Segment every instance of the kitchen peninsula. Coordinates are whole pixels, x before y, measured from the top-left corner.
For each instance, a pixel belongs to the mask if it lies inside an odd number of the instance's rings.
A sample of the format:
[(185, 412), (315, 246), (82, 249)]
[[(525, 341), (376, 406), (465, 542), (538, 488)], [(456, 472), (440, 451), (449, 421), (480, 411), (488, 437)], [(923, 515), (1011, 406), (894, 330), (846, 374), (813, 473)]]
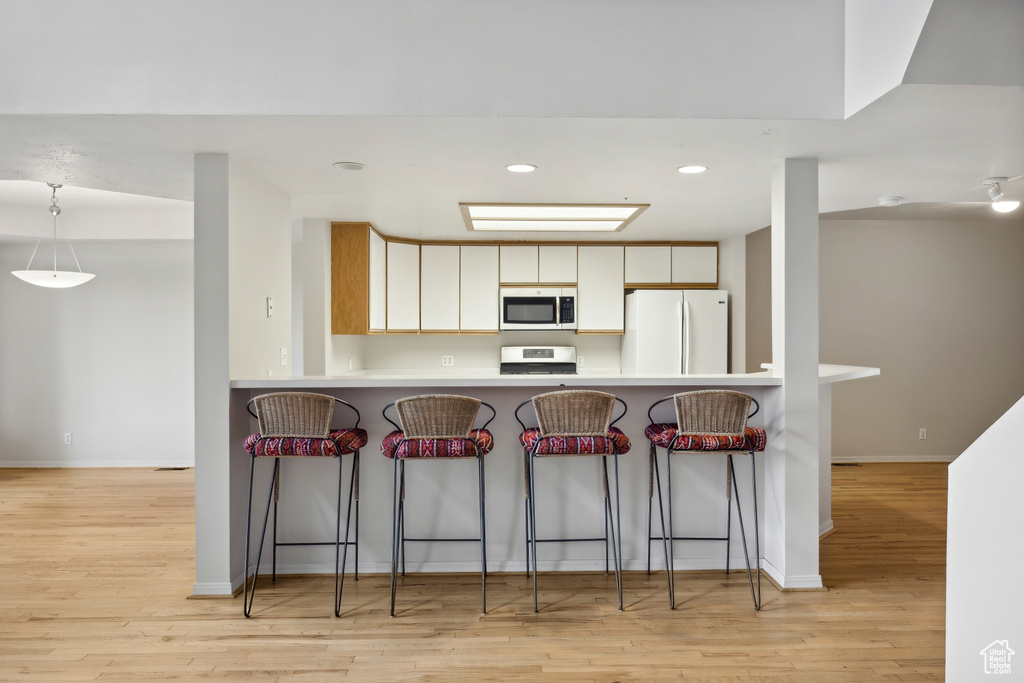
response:
[[(231, 566), (223, 584), (197, 586), (197, 593), (226, 594), (240, 586), (248, 458), (241, 446), (243, 437), (257, 428), (244, 409), (250, 397), (270, 391), (303, 390), (331, 394), (355, 404), (370, 438), (360, 462), (360, 572), (385, 572), (390, 567), (391, 463), (379, 455), (378, 444), (391, 427), (381, 417), (381, 409), (396, 398), (419, 393), (459, 393), (474, 396), (495, 406), (497, 416), (490, 426), (497, 445), (486, 461), (489, 570), (500, 572), (525, 570), (523, 458), (517, 439), (520, 428), (513, 415), (516, 406), (538, 393), (565, 388), (596, 388), (616, 394), (630, 406), (618, 425), (632, 441), (632, 451), (619, 459), (624, 569), (644, 570), (647, 561), (648, 443), (644, 435), (649, 405), (669, 394), (698, 388), (732, 388), (755, 396), (762, 408), (750, 423), (768, 429), (768, 448), (758, 459), (757, 486), (761, 517), (762, 568), (781, 585), (785, 585), (786, 547), (778, 541), (775, 512), (779, 505), (767, 465), (781, 457), (781, 416), (777, 404), (784, 380), (768, 371), (754, 374), (631, 376), (619, 374), (539, 375), (500, 375), (496, 369), (443, 373), (433, 372), (363, 371), (335, 377), (306, 377), (235, 380), (231, 382), (231, 452), (227, 459), (230, 475)], [(294, 540), (331, 537), (336, 487), (325, 463), (292, 461), (282, 467), (280, 536)], [(462, 494), (475, 489), (475, 470), (455, 463), (430, 463), (424, 490), (409, 491), (417, 513), (409, 521), (410, 535), (431, 536), (435, 519), (445, 519), (445, 535), (458, 536), (460, 522), (466, 535), (475, 534), (475, 497)], [(678, 486), (688, 487), (677, 499), (677, 519), (691, 535), (721, 533), (726, 511), (724, 458), (709, 458), (678, 463)], [(563, 493), (549, 492), (545, 504), (576, 509), (574, 515), (553, 515), (564, 527), (546, 530), (558, 535), (592, 534), (601, 527), (600, 501), (592, 493), (597, 470), (583, 462), (558, 463), (547, 484), (564, 486)], [(819, 500), (819, 533), (830, 529), (830, 401), (832, 384), (879, 374), (878, 368), (820, 365), (821, 418), (818, 490), (803, 491)], [(432, 544), (429, 551), (411, 547), (407, 565), (410, 572), (478, 571), (478, 558), (467, 544)], [(540, 554), (541, 570), (596, 570), (604, 567), (604, 551), (600, 544), (579, 544)], [(279, 573), (327, 573), (333, 565), (333, 551), (325, 548), (284, 548), (279, 552)], [(677, 569), (708, 569), (724, 567), (725, 557), (720, 544), (676, 543)], [(749, 483), (750, 461), (737, 459), (737, 477)], [(266, 489), (270, 466), (257, 473), (257, 490)], [(740, 567), (742, 550), (738, 542), (732, 546), (733, 564)], [(659, 546), (654, 546), (654, 568), (665, 567)], [(208, 560), (197, 547), (197, 565)], [(750, 486), (740, 486), (741, 495), (750, 496)], [(817, 536), (802, 541), (817, 546)]]

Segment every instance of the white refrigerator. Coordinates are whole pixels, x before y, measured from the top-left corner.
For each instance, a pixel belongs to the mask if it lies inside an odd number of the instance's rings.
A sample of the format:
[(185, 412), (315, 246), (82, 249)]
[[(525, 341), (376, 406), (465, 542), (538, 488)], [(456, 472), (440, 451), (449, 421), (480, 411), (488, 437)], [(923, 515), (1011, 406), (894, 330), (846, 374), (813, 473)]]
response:
[(625, 327), (621, 350), (621, 373), (626, 374), (726, 374), (728, 365), (728, 292), (724, 290), (637, 290), (625, 295)]

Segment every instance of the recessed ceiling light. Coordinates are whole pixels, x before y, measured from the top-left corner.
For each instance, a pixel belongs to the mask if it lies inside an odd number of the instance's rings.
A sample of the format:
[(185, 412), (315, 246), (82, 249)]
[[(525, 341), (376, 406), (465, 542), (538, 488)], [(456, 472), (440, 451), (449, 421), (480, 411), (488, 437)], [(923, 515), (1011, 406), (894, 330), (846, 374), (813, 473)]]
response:
[(333, 164), (334, 167), (342, 170), (353, 171), (360, 171), (366, 168), (365, 164), (359, 162), (347, 161), (340, 161)]
[(511, 204), (459, 203), (469, 231), (529, 232), (578, 232), (582, 231), (609, 232), (621, 230), (647, 208), (648, 204)]
[(887, 197), (880, 197), (878, 200), (878, 205), (885, 207), (892, 207), (899, 206), (901, 203), (903, 198), (898, 196), (891, 196)]
[(679, 173), (686, 174), (697, 174), (702, 173), (708, 170), (708, 167), (703, 165), (684, 165), (677, 169)]
[(515, 164), (510, 164), (505, 167), (508, 171), (516, 173), (528, 173), (533, 171), (537, 169), (537, 166), (532, 164), (514, 163)]

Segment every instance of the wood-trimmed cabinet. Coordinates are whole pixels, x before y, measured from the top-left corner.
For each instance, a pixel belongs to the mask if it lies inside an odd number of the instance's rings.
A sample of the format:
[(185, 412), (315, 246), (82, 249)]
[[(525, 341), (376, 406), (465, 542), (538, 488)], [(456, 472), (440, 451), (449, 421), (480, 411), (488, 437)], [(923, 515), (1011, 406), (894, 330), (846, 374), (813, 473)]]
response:
[(368, 223), (333, 222), (331, 238), (331, 333), (336, 335), (393, 333), (492, 334), (499, 332), (499, 285), (529, 284), (576, 286), (578, 332), (584, 334), (621, 334), (624, 328), (624, 290), (643, 288), (718, 288), (718, 244), (714, 242), (612, 243), (582, 242), (578, 243), (426, 242), (382, 236)]
[(718, 244), (714, 242), (639, 244), (625, 246), (625, 287), (629, 289), (662, 288), (713, 289), (718, 288)]
[(463, 333), (497, 333), (499, 328), (499, 285), (497, 276), (499, 265), (499, 247), (495, 245), (464, 245), (460, 246), (460, 258), (459, 327)]
[(387, 241), (387, 331), (391, 332), (414, 333), (420, 330), (420, 245), (401, 242)]
[(578, 333), (607, 334), (622, 334), (624, 329), (624, 246), (588, 246), (580, 245), (578, 249), (577, 317)]
[(424, 244), (420, 246), (420, 331), (458, 333), (460, 324), (460, 245), (446, 245)]

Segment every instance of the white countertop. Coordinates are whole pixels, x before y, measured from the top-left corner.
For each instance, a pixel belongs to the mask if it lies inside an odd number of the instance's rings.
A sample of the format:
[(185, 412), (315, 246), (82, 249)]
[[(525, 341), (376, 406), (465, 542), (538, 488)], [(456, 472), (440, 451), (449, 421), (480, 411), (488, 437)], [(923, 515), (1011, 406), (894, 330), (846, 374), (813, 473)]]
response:
[[(368, 370), (335, 376), (270, 377), (232, 380), (229, 386), (234, 389), (347, 388), (402, 387), (468, 387), (477, 386), (500, 387), (530, 386), (534, 387), (583, 386), (778, 386), (783, 385), (783, 377), (772, 376), (770, 369), (760, 373), (697, 375), (624, 375), (619, 373), (585, 372), (578, 374), (545, 375), (537, 374), (515, 375), (499, 374), (498, 369), (460, 370), (447, 371), (429, 370), (416, 371), (402, 370)], [(879, 368), (823, 364), (819, 368), (819, 383), (826, 384), (872, 376), (881, 374)]]

